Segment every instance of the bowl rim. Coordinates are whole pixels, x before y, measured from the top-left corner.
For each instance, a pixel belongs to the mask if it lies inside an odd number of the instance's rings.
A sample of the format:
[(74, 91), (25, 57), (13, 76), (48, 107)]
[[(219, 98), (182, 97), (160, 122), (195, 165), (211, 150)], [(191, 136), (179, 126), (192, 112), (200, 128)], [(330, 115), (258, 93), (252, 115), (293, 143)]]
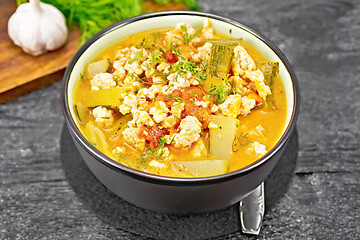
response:
[[(66, 69), (62, 80), (61, 91), (61, 105), (66, 124), (77, 142), (84, 147), (85, 150), (100, 163), (116, 171), (127, 175), (138, 180), (164, 185), (205, 185), (227, 181), (231, 180), (250, 173), (254, 171), (266, 162), (282, 148), (289, 140), (295, 128), (300, 108), (300, 88), (293, 68), (287, 58), (277, 46), (273, 42), (263, 35), (244, 24), (234, 20), (214, 14), (195, 11), (164, 11), (147, 13), (126, 19), (113, 24), (97, 33), (82, 45), (71, 59)], [(270, 151), (253, 163), (245, 167), (235, 171), (219, 175), (213, 176), (193, 178), (188, 178), (170, 177), (143, 172), (126, 166), (119, 163), (102, 153), (89, 143), (79, 130), (75, 123), (73, 118), (70, 113), (67, 93), (70, 76), (73, 69), (77, 61), (86, 50), (96, 41), (103, 36), (124, 26), (140, 20), (144, 20), (149, 18), (169, 16), (170, 15), (185, 15), (203, 17), (221, 21), (234, 26), (248, 32), (257, 38), (265, 44), (281, 59), (289, 74), (291, 79), (294, 99), (293, 110), (291, 114), (290, 121), (283, 134), (275, 145)]]

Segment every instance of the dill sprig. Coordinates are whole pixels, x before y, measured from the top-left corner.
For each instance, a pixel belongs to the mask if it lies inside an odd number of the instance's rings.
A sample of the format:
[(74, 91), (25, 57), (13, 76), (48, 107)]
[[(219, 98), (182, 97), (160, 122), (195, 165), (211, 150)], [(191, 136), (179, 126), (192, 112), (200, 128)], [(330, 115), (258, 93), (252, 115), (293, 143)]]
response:
[(191, 34), (190, 35), (187, 31), (187, 29), (186, 25), (182, 25), (181, 28), (184, 32), (183, 36), (184, 38), (184, 43), (185, 45), (189, 45), (190, 41), (196, 37), (197, 33)]
[(235, 137), (233, 142), (232, 147), (233, 152), (237, 152), (240, 148), (241, 146), (242, 148), (251, 143), (254, 143), (248, 139), (247, 138), (247, 137), (249, 133), (240, 133), (239, 136), (237, 136)]
[[(42, 0), (42, 2), (50, 4), (54, 6), (64, 14), (68, 27), (79, 27), (81, 32), (80, 46), (88, 40), (88, 39), (101, 30), (112, 24), (122, 20), (128, 18), (144, 13), (145, 11), (143, 4), (146, 0), (123, 0), (119, 1), (115, 0), (99, 0), (95, 1), (91, 0)], [(179, 3), (185, 3), (189, 10), (201, 10), (196, 0), (153, 0), (153, 2), (164, 5), (166, 5), (172, 2)], [(17, 4), (18, 5), (29, 2), (28, 0), (16, 0)]]
[(181, 74), (185, 74), (188, 72), (189, 72), (196, 77), (196, 80), (201, 84), (203, 84), (206, 79), (206, 70), (205, 65), (200, 65), (190, 60), (188, 61), (184, 59), (181, 60), (176, 63), (176, 64), (171, 66), (171, 69), (181, 75)]
[(213, 84), (211, 84), (209, 94), (215, 102), (216, 104), (220, 104), (224, 102), (226, 98), (230, 95), (231, 87), (229, 83), (225, 81), (223, 81), (223, 84), (217, 86)]

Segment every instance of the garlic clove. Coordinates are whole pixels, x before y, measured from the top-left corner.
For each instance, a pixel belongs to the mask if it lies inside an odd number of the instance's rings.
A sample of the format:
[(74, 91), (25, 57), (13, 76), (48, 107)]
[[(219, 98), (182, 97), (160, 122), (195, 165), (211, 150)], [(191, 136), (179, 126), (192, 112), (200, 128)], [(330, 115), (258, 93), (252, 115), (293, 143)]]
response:
[(35, 56), (42, 54), (48, 51), (52, 51), (58, 49), (67, 42), (68, 32), (64, 15), (56, 8), (52, 5), (43, 3), (38, 0), (30, 0), (30, 3), (21, 4), (10, 18), (8, 22), (8, 32), (9, 36), (15, 45), (19, 46), (26, 52)]

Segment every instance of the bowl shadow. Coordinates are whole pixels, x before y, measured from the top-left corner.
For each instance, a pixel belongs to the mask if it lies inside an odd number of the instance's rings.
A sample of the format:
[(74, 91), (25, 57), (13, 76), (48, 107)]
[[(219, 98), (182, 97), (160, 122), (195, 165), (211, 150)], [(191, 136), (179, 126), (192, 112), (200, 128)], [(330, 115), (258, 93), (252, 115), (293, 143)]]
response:
[[(73, 142), (67, 127), (64, 124), (61, 135), (60, 148), (61, 149), (60, 156), (64, 172), (70, 185), (83, 205), (105, 223), (110, 225), (117, 229), (134, 234), (134, 237), (144, 237), (158, 239), (204, 239), (215, 238), (238, 232), (241, 232), (239, 218), (238, 208), (237, 204), (231, 206), (224, 209), (208, 213), (200, 214), (182, 215), (158, 213), (140, 208), (133, 205), (118, 197), (103, 186), (89, 170), (78, 152)], [(272, 209), (287, 190), (293, 176), (298, 154), (298, 136), (296, 128), (283, 154), (276, 166), (265, 182), (265, 206), (266, 212)]]

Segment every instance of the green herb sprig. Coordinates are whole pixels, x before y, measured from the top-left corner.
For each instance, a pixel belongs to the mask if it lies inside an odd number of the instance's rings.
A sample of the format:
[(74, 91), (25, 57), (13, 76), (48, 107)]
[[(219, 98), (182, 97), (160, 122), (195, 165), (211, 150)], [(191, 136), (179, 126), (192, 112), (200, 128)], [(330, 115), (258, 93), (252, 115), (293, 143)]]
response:
[[(143, 3), (148, 0), (96, 0), (98, 1), (90, 0), (42, 0), (42, 2), (50, 4), (54, 6), (64, 14), (68, 27), (74, 27), (79, 26), (81, 33), (80, 46), (96, 33), (112, 24), (122, 20), (128, 18), (144, 13)], [(179, 3), (185, 3), (189, 10), (201, 10), (196, 0), (153, 0), (153, 2), (164, 5), (166, 5), (172, 2)], [(28, 0), (16, 0), (17, 4), (18, 5), (29, 2)]]

